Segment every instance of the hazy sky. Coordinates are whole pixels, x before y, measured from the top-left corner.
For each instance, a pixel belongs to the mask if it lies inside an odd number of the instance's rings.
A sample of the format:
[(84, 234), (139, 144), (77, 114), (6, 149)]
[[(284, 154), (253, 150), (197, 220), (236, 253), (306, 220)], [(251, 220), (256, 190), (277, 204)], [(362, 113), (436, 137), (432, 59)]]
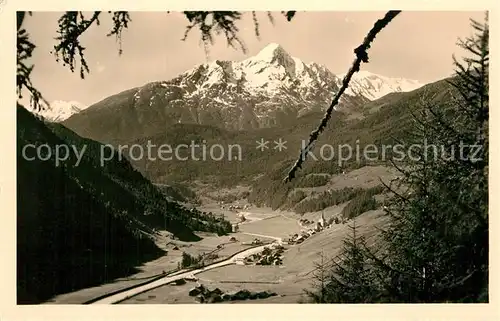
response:
[[(54, 57), (49, 53), (55, 43), (57, 19), (62, 13), (52, 12), (36, 13), (27, 18), (25, 26), (37, 47), (32, 60), (35, 65), (32, 81), (48, 100), (75, 100), (89, 105), (118, 92), (158, 80), (168, 80), (200, 63), (208, 62), (198, 32), (193, 31), (186, 41), (181, 41), (188, 22), (180, 13), (131, 12), (131, 25), (123, 34), (123, 54), (118, 56), (118, 45), (113, 37), (105, 37), (112, 23), (107, 13), (103, 13), (100, 26), (91, 27), (82, 39), (91, 73), (82, 81), (77, 72), (71, 73), (69, 69), (56, 62)], [(353, 49), (358, 46), (375, 21), (383, 16), (384, 12), (299, 12), (290, 23), (278, 13), (274, 13), (275, 26), (268, 21), (266, 13), (262, 12), (257, 14), (260, 19), (260, 41), (255, 35), (253, 23), (250, 12), (239, 22), (240, 34), (248, 49), (247, 55), (228, 47), (223, 36), (216, 38), (215, 45), (211, 47), (209, 59), (240, 60), (257, 53), (270, 42), (280, 43), (289, 53), (307, 63), (312, 61), (326, 65), (332, 72), (338, 74), (346, 72), (354, 58)], [(452, 53), (459, 53), (456, 45), (457, 37), (470, 36), (469, 17), (482, 21), (484, 14), (480, 12), (430, 12), (403, 12), (381, 32), (368, 52), (371, 62), (362, 65), (362, 69), (390, 77), (401, 77), (429, 82), (446, 77), (452, 73)]]

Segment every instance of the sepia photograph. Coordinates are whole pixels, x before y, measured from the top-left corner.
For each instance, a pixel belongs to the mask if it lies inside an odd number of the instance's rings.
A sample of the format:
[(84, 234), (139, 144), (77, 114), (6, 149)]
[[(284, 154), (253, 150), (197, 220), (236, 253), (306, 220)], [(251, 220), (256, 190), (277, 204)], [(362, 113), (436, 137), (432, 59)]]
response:
[(16, 115), (16, 300), (18, 305), (203, 304), (238, 304), (489, 303), (489, 11), (387, 11), (17, 11)]

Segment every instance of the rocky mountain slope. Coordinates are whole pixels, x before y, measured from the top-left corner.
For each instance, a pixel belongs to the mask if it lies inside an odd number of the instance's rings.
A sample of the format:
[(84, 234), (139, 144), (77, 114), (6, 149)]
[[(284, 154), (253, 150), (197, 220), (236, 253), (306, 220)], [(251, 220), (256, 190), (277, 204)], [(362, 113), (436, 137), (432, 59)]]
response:
[[(65, 121), (66, 125), (82, 135), (102, 141), (128, 140), (155, 134), (164, 131), (166, 127), (175, 124), (196, 124), (216, 126), (228, 130), (246, 130), (288, 125), (294, 122), (299, 117), (308, 113), (322, 111), (329, 105), (334, 94), (338, 91), (342, 78), (335, 75), (324, 66), (316, 63), (305, 63), (287, 53), (284, 48), (277, 44), (269, 44), (256, 55), (241, 61), (215, 61), (197, 66), (168, 81), (155, 82), (108, 97)], [(389, 92), (410, 91), (421, 86), (418, 82), (401, 79), (393, 79), (369, 73), (365, 73), (355, 79), (355, 86), (343, 96), (340, 107), (353, 106), (360, 106)]]

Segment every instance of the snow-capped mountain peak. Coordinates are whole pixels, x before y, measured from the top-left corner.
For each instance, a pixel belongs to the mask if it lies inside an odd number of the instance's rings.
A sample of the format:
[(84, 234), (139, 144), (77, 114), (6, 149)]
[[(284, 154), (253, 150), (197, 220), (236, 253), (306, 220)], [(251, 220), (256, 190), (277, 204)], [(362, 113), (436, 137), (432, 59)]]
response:
[(46, 120), (52, 122), (60, 122), (65, 120), (71, 116), (80, 112), (88, 107), (79, 102), (75, 101), (68, 101), (56, 100), (51, 102), (49, 106), (44, 106), (44, 109), (39, 111), (31, 111), (35, 114), (41, 116)]
[[(414, 90), (419, 88), (424, 85), (415, 80), (403, 78), (392, 78), (361, 70), (353, 75), (348, 89), (345, 93), (353, 95), (359, 94), (364, 96), (371, 100), (375, 100), (390, 93), (397, 92), (405, 92)], [(340, 74), (339, 76), (340, 81), (344, 78), (345, 74)]]
[(280, 45), (276, 43), (271, 43), (262, 49), (258, 54), (251, 58), (252, 60), (257, 61), (264, 61), (270, 63), (276, 63), (280, 64), (285, 63), (292, 63), (293, 59), (284, 48)]

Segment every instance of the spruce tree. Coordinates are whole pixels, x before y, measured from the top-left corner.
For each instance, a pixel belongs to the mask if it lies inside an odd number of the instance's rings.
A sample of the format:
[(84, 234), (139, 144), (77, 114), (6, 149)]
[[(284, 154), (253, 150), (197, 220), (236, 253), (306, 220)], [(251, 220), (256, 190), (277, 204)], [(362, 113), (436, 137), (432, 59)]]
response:
[(442, 104), (443, 97), (428, 97), (423, 99), (422, 107), (416, 114), (414, 135), (408, 141), (421, 147), (418, 157), (407, 159), (401, 164), (394, 164), (401, 172), (403, 177), (398, 188), (389, 187), (395, 196), (390, 203), (387, 210), (391, 218), (391, 224), (383, 235), (386, 244), (385, 257), (369, 255), (376, 263), (376, 272), (384, 289), (381, 300), (392, 302), (484, 302), (488, 300), (488, 139), (489, 30), (487, 16), (484, 24), (470, 21), (475, 34), (457, 44), (469, 54), (460, 62), (454, 57), (456, 75), (449, 81), (453, 88)]
[(325, 260), (325, 256), (323, 251), (320, 256), (320, 261), (315, 263), (315, 267), (313, 275), (313, 285), (314, 291), (304, 290), (305, 293), (313, 303), (327, 303), (326, 298), (328, 280), (330, 275), (330, 268), (329, 264)]
[(365, 238), (359, 234), (354, 220), (352, 225), (349, 226), (351, 233), (344, 241), (343, 247), (339, 256), (334, 259), (330, 262), (330, 268), (325, 264), (322, 256), (322, 263), (317, 268), (318, 273), (315, 274), (315, 289), (312, 291), (306, 291), (307, 295), (316, 303), (366, 303), (373, 302), (376, 296), (379, 292), (374, 284), (371, 269), (369, 263), (366, 259), (365, 249), (367, 248)]

